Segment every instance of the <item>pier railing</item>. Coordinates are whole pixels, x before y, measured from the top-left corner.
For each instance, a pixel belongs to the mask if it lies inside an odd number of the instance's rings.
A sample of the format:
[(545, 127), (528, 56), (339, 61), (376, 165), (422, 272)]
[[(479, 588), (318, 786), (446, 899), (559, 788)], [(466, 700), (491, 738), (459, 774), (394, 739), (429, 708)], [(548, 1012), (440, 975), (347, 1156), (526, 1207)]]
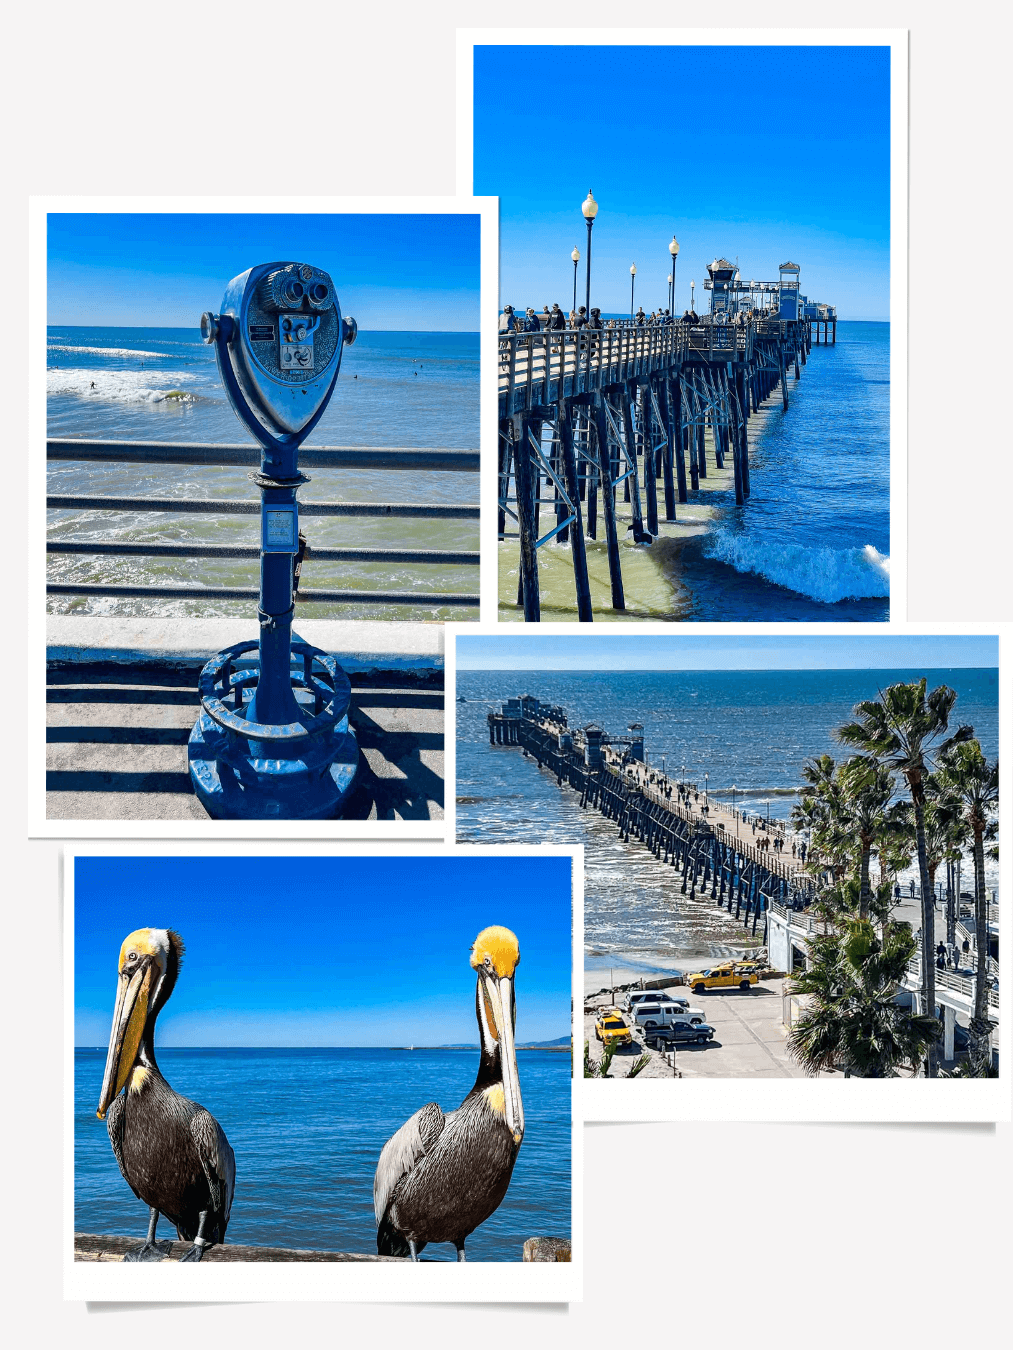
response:
[[(260, 467), (260, 449), (252, 444), (223, 444), (103, 441), (67, 438), (47, 440), (48, 461), (86, 461), (117, 464)], [(377, 470), (479, 472), (478, 450), (368, 447), (322, 447), (300, 449), (300, 466), (306, 468), (369, 468)], [(49, 493), (46, 508), (58, 510), (237, 515), (260, 515), (260, 499), (172, 497), (166, 498)], [(47, 554), (257, 561), (261, 553), (257, 545), (215, 545), (197, 541), (180, 543), (104, 543), (90, 539), (61, 538), (47, 541)], [(392, 519), (479, 520), (479, 505), (389, 502), (305, 502), (299, 502), (299, 517), (322, 516)], [(46, 594), (125, 598), (203, 600), (257, 600), (258, 587), (160, 585), (131, 585), (49, 582)], [(376, 548), (325, 548), (306, 544), (298, 562), (365, 562), (383, 566), (403, 564), (437, 564), (479, 568), (479, 550)], [(297, 572), (295, 598), (297, 602), (341, 604), (394, 604), (477, 608), (480, 602), (477, 592), (303, 589)]]
[[(753, 324), (701, 324), (697, 327), (679, 323), (639, 325), (623, 320), (611, 327), (552, 330), (500, 334), (498, 371), (501, 412), (508, 413), (647, 376), (691, 358), (728, 362), (750, 357), (756, 328)], [(781, 325), (773, 321), (774, 332), (780, 333)]]

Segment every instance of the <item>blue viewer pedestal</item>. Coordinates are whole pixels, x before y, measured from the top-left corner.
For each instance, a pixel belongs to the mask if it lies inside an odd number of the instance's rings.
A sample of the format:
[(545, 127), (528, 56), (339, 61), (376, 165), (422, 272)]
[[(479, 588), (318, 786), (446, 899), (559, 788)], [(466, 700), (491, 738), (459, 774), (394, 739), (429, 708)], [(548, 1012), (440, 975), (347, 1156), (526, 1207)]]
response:
[(343, 320), (329, 275), (304, 263), (270, 263), (253, 268), (228, 283), (220, 315), (204, 314), (201, 325), (206, 342), (214, 345), (220, 375), (235, 412), (262, 447), (262, 468), (250, 476), (261, 492), (260, 638), (221, 651), (206, 664), (198, 681), (202, 710), (188, 741), (190, 777), (196, 795), (212, 817), (222, 819), (329, 819), (339, 814), (354, 785), (360, 752), (348, 719), (350, 682), (331, 655), (292, 638), (295, 559), (300, 549), (296, 492), (308, 479), (298, 469), (298, 446), (317, 424), (335, 388), (343, 345), (355, 340), (355, 320)]

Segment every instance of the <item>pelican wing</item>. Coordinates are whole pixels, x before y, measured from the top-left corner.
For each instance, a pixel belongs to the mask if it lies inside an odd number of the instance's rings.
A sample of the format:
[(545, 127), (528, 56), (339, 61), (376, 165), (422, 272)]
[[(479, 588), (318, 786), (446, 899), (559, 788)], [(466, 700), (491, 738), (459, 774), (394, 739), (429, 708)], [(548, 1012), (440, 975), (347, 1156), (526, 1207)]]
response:
[(421, 1107), (384, 1145), (377, 1166), (374, 1182), (374, 1207), (378, 1227), (383, 1222), (393, 1193), (403, 1178), (411, 1172), (419, 1160), (434, 1147), (444, 1129), (447, 1119), (437, 1103), (433, 1102)]
[(210, 1188), (213, 1210), (221, 1218), (220, 1231), (223, 1238), (229, 1218), (235, 1185), (235, 1159), (233, 1151), (221, 1127), (212, 1115), (202, 1107), (197, 1106), (190, 1118), (190, 1129)]

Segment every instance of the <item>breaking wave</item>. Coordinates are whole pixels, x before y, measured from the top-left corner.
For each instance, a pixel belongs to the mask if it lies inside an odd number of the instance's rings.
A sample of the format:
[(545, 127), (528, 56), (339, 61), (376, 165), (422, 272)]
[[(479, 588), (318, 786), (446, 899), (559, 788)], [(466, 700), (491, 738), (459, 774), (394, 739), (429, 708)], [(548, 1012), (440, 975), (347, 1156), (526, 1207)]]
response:
[(705, 548), (705, 556), (725, 563), (740, 572), (758, 575), (769, 581), (820, 602), (830, 604), (849, 599), (889, 596), (890, 559), (871, 545), (843, 550), (756, 541), (744, 536), (719, 533), (709, 540)]
[(134, 357), (167, 359), (173, 354), (131, 349), (110, 348), (72, 345), (63, 345), (52, 343), (47, 347), (49, 352), (60, 352), (92, 354), (110, 357), (123, 358), (130, 358)]
[[(191, 373), (174, 371), (170, 372), (108, 371), (69, 368), (47, 370), (47, 395), (75, 395), (86, 398), (125, 403), (193, 402), (195, 395), (180, 386), (197, 378)], [(164, 387), (152, 387), (159, 384)]]

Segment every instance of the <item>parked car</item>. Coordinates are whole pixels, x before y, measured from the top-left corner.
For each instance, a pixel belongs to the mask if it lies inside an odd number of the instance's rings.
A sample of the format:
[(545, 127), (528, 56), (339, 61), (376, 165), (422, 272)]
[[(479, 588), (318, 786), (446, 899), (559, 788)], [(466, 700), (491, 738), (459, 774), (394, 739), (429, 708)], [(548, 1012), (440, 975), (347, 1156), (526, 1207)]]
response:
[(667, 1026), (655, 1028), (644, 1037), (649, 1047), (662, 1049), (671, 1048), (681, 1043), (691, 1043), (704, 1044), (711, 1040), (715, 1033), (715, 1028), (707, 1023), (694, 1024), (684, 1021), (676, 1021)]
[(637, 1004), (644, 1003), (674, 1004), (688, 1006), (689, 1000), (682, 996), (673, 996), (661, 991), (651, 990), (647, 991), (632, 991), (627, 993), (625, 999), (625, 1007), (631, 1011)]
[(595, 1024), (595, 1037), (605, 1045), (620, 1045), (632, 1043), (632, 1036), (629, 1026), (619, 1011), (613, 1008), (604, 1010), (598, 1017)]
[(755, 964), (726, 963), (690, 974), (687, 978), (687, 982), (694, 993), (700, 993), (712, 988), (731, 987), (737, 986), (742, 989), (747, 989), (759, 980)]
[(676, 1005), (648, 1004), (642, 1003), (636, 1005), (633, 1015), (635, 1023), (647, 1030), (660, 1026), (666, 1026), (678, 1021), (693, 1023), (702, 1023), (706, 1019), (703, 1010), (694, 1008), (686, 1008)]

